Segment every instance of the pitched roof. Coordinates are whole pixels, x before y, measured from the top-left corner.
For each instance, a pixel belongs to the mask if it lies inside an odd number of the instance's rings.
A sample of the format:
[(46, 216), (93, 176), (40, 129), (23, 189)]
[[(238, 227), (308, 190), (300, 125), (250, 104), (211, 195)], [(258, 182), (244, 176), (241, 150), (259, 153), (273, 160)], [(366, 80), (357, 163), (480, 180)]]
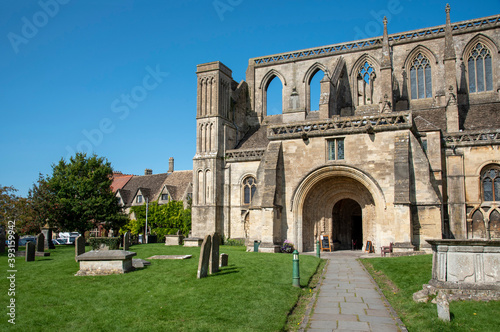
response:
[(464, 130), (475, 130), (496, 129), (500, 128), (500, 103), (496, 102), (497, 103), (492, 103), (471, 105), (469, 109), (465, 113)]
[(162, 187), (166, 186), (169, 193), (173, 200), (179, 201), (183, 199), (183, 196), (186, 191), (188, 187), (193, 181), (193, 170), (186, 170), (184, 171), (175, 171), (171, 173), (168, 173), (168, 176), (164, 182)]
[(125, 206), (131, 206), (136, 194), (140, 188), (144, 198), (148, 198), (149, 202), (157, 199), (160, 191), (164, 182), (168, 175), (167, 173), (162, 173), (158, 174), (139, 176), (133, 176), (123, 188), (125, 190), (131, 193), (125, 202)]
[(119, 172), (114, 172), (112, 177), (113, 183), (112, 181), (111, 188), (114, 193), (115, 193), (120, 189), (122, 189), (133, 176), (128, 174), (123, 174)]

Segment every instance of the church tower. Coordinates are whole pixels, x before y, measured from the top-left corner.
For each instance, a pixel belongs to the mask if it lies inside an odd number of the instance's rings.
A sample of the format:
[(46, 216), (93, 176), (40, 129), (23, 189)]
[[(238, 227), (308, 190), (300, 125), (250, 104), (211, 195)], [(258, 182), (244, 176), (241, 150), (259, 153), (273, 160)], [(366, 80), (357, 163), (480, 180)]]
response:
[(223, 228), (223, 198), (224, 194), (223, 179), (224, 157), (226, 146), (226, 137), (232, 136), (229, 132), (233, 126), (231, 122), (232, 115), (230, 102), (232, 78), (232, 71), (220, 62), (213, 62), (197, 65), (197, 76), (198, 80), (197, 93), (197, 148), (193, 163), (193, 180), (192, 233), (193, 237), (203, 237), (207, 234), (216, 231), (221, 235)]

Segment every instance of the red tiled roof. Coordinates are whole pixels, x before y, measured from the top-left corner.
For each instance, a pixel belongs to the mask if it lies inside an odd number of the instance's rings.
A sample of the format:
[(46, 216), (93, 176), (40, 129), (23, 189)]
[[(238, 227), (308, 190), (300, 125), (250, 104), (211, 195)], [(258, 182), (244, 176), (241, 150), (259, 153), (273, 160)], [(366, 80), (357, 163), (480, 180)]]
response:
[(116, 191), (123, 188), (133, 176), (133, 175), (124, 174), (118, 173), (113, 173), (113, 181), (111, 185), (111, 188), (114, 193), (116, 193)]

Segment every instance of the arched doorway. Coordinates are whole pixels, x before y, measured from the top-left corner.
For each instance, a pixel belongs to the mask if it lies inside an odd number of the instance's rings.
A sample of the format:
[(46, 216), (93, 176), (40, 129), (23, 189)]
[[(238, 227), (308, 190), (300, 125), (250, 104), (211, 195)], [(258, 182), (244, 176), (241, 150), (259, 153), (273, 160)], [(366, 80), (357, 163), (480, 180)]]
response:
[(295, 239), (299, 251), (312, 251), (321, 235), (327, 235), (333, 240), (338, 239), (341, 243), (341, 249), (351, 249), (352, 240), (356, 240), (356, 247), (361, 248), (363, 241), (374, 239), (377, 231), (376, 226), (378, 217), (383, 215), (385, 204), (384, 197), (380, 188), (370, 177), (358, 169), (347, 166), (326, 166), (312, 172), (304, 178), (295, 190), (292, 209), (294, 213), (295, 227)]
[(332, 240), (340, 244), (340, 249), (361, 249), (363, 245), (363, 227), (361, 206), (354, 200), (350, 199), (342, 199), (334, 205), (332, 213)]

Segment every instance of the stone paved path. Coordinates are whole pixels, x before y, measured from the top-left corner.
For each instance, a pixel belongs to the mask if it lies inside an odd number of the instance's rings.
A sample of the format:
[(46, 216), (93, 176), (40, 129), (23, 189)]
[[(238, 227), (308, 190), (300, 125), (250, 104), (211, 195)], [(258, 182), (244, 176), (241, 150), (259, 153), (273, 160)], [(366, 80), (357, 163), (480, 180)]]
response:
[(321, 258), (330, 259), (317, 295), (317, 300), (312, 314), (309, 319), (309, 331), (381, 331), (385, 332), (398, 331), (407, 331), (392, 308), (382, 295), (376, 284), (356, 259), (363, 255), (363, 251), (338, 251), (330, 253), (321, 253)]

